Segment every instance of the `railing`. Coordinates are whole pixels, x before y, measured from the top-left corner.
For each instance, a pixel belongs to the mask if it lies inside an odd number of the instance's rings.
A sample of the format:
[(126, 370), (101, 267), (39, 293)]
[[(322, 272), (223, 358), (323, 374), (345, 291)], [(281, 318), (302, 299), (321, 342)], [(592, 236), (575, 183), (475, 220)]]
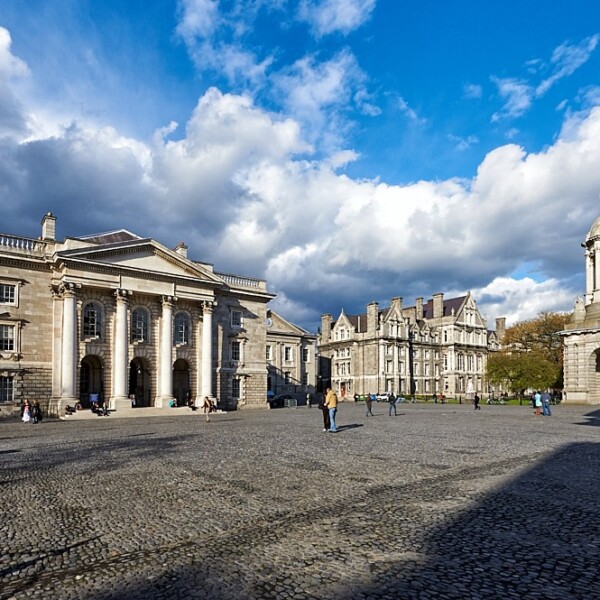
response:
[(253, 278), (235, 275), (219, 273), (215, 273), (217, 275), (230, 285), (235, 286), (242, 287), (263, 288), (265, 283), (261, 280)]
[(0, 250), (6, 250), (23, 254), (28, 254), (43, 255), (46, 247), (46, 242), (29, 238), (20, 237), (4, 234), (0, 234)]

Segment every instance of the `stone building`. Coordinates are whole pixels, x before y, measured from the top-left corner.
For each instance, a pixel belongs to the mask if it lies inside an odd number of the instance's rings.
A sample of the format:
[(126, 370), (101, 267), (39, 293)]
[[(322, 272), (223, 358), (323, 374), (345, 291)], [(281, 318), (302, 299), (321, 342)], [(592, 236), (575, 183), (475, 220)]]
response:
[(488, 392), (485, 376), (488, 351), (499, 349), (495, 333), (487, 330), (486, 323), (470, 293), (461, 297), (445, 299), (441, 292), (425, 303), (418, 297), (414, 306), (404, 308), (402, 298), (393, 298), (389, 307), (381, 310), (377, 302), (370, 303), (365, 314), (348, 315), (343, 312), (334, 320), (331, 314), (323, 315), (318, 347), (325, 370), (322, 374), (324, 385), (330, 385), (344, 398), (356, 394), (392, 392), (405, 395), (431, 395), (442, 392), (450, 396)]
[(317, 374), (316, 336), (288, 321), (273, 311), (268, 309), (266, 322), (267, 328), (266, 355), (268, 373), (267, 392), (272, 395), (289, 394), (300, 400), (304, 400), (307, 393), (314, 394)]
[(600, 216), (593, 224), (582, 246), (585, 252), (586, 293), (583, 298), (577, 298), (572, 319), (566, 326), (562, 333), (564, 337), (564, 388), (563, 401), (567, 403), (600, 404)]
[(189, 259), (183, 242), (172, 250), (155, 241), (124, 230), (56, 240), (56, 218), (49, 212), (42, 221), (42, 234), (39, 240), (0, 234), (0, 407), (3, 415), (16, 411), (24, 399), (39, 399), (50, 414), (61, 414), (67, 405), (105, 399), (113, 410), (127, 410), (135, 407), (166, 407), (174, 401), (179, 404), (207, 396), (215, 397), (225, 408), (265, 406), (267, 371), (265, 359), (267, 304), (274, 296), (267, 291), (265, 280), (215, 272), (212, 265)]

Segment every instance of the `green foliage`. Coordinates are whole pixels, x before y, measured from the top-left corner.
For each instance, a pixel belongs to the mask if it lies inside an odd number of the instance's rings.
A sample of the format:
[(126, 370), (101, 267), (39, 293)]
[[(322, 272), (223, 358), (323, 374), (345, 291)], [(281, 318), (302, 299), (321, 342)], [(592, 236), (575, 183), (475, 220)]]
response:
[(549, 312), (542, 312), (538, 317), (518, 323), (507, 329), (501, 342), (503, 350), (488, 356), (487, 376), (490, 383), (497, 384), (515, 393), (519, 394), (528, 389), (562, 388), (563, 338), (557, 333), (564, 329), (565, 323), (570, 318), (568, 314)]

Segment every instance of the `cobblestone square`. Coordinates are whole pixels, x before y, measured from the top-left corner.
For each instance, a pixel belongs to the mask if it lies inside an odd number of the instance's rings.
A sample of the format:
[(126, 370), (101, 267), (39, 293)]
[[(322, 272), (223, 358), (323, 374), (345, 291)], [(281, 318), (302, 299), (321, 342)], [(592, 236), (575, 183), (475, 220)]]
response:
[(201, 415), (122, 419), (112, 417), (86, 421), (46, 421), (36, 426), (15, 421), (0, 421), (0, 441), (2, 517), (0, 599), (42, 598), (67, 600), (204, 598), (209, 599), (326, 599), (529, 598), (551, 599), (600, 598), (600, 479), (600, 412), (592, 407), (554, 407), (553, 417), (535, 417), (529, 407), (485, 406), (477, 412), (469, 405), (402, 404), (396, 417), (388, 417), (386, 404), (374, 404), (375, 417), (365, 418), (363, 405), (343, 403), (338, 413), (339, 433), (323, 433), (320, 410), (303, 408), (225, 413), (206, 423)]

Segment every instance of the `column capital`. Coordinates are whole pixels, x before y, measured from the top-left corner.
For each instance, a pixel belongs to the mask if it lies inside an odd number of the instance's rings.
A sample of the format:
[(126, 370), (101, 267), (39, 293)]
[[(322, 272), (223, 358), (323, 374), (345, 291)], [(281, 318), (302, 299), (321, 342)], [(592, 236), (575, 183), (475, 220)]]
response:
[(81, 284), (74, 283), (70, 282), (63, 282), (57, 286), (52, 287), (53, 293), (64, 298), (66, 297), (75, 298), (77, 294), (77, 289), (81, 288)]
[(161, 301), (163, 306), (172, 306), (178, 301), (178, 297), (176, 296), (164, 295), (161, 296)]
[(115, 296), (117, 301), (126, 302), (128, 301), (129, 296), (131, 296), (132, 292), (128, 290), (121, 288), (117, 288), (114, 293)]
[(216, 302), (212, 301), (204, 301), (202, 304), (204, 314), (212, 314), (217, 304)]

